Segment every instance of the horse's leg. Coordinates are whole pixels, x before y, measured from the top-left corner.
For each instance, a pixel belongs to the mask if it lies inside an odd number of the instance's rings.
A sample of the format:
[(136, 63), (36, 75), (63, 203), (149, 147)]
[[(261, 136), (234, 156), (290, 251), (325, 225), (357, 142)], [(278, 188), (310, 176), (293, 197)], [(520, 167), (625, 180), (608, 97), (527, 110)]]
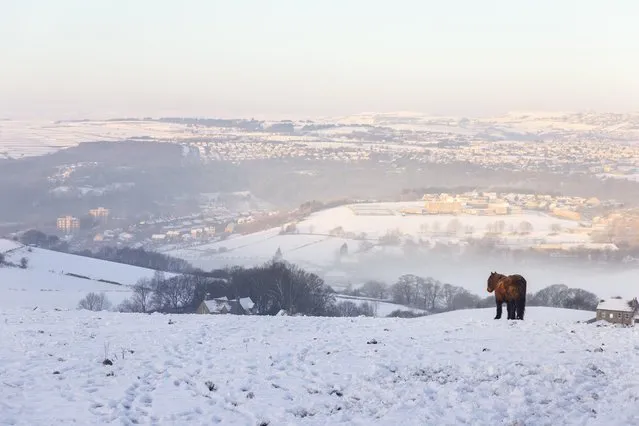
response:
[(512, 320), (515, 319), (515, 306), (514, 301), (507, 301), (507, 318), (508, 320)]
[(502, 301), (496, 299), (496, 309), (497, 307), (496, 315), (494, 319), (500, 319), (502, 315)]
[(516, 311), (517, 319), (519, 320), (523, 320), (524, 318), (525, 305), (526, 301), (525, 298), (520, 298), (517, 302)]

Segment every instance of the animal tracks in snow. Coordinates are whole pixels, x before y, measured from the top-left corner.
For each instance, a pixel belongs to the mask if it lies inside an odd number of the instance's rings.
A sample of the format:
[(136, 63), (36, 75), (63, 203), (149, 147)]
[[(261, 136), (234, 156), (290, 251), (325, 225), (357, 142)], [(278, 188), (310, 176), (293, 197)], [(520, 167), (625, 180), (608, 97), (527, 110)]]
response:
[[(527, 311), (527, 320), (512, 326), (507, 321), (495, 322), (488, 311), (485, 319), (468, 319), (469, 311), (415, 319), (202, 316), (198, 315), (170, 316), (174, 323), (168, 326), (166, 316), (76, 312), (55, 313), (29, 312), (2, 313), (10, 319), (0, 331), (0, 376), (0, 424), (154, 424), (237, 425), (414, 424), (414, 418), (425, 424), (600, 424), (605, 418), (611, 425), (636, 423), (639, 384), (629, 378), (637, 376), (639, 365), (634, 349), (637, 330), (578, 325), (568, 312), (566, 320), (546, 320), (547, 312), (533, 307)], [(113, 365), (102, 365), (106, 344)]]

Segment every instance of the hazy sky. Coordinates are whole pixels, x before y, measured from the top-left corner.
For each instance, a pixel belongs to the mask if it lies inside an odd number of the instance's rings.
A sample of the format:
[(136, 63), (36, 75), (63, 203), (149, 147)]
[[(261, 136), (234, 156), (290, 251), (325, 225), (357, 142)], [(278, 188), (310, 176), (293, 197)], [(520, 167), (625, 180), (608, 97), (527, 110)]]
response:
[(291, 116), (336, 115), (368, 111), (408, 110), (439, 114), (469, 114), (484, 115), (514, 110), (639, 110), (639, 0), (365, 0), (181, 0), (0, 0), (0, 117), (44, 116), (54, 118), (125, 115)]

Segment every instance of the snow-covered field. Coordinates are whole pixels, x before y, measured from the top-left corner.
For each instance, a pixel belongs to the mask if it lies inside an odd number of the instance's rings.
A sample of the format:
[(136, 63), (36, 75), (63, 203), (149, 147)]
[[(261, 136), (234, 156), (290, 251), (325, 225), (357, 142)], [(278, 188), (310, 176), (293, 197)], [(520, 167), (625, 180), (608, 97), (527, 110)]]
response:
[(578, 222), (555, 218), (545, 214), (536, 212), (528, 212), (521, 214), (498, 216), (453, 215), (410, 215), (402, 216), (401, 211), (405, 209), (424, 209), (425, 202), (415, 202), (381, 203), (358, 204), (333, 208), (315, 213), (297, 226), (300, 232), (309, 232), (321, 234), (326, 233), (335, 228), (342, 227), (345, 232), (351, 232), (356, 234), (365, 233), (370, 237), (379, 238), (389, 231), (398, 230), (402, 233), (416, 237), (427, 237), (435, 231), (445, 232), (449, 223), (454, 220), (461, 222), (460, 235), (464, 235), (466, 227), (472, 227), (472, 236), (478, 238), (484, 235), (489, 224), (493, 224), (498, 221), (504, 221), (506, 232), (512, 227), (516, 229), (524, 221), (530, 222), (534, 231), (526, 238), (542, 237), (548, 235), (553, 224), (558, 224), (564, 229), (578, 228)]
[(131, 287), (110, 284), (93, 280), (88, 280), (65, 275), (30, 269), (25, 270), (17, 268), (0, 268), (0, 309), (18, 308), (75, 309), (80, 301), (90, 292), (105, 293), (106, 297), (113, 305), (117, 305), (132, 295)]
[(142, 277), (151, 278), (155, 271), (153, 270), (125, 264), (80, 256), (33, 247), (21, 246), (20, 248), (10, 251), (5, 254), (7, 261), (18, 263), (22, 257), (27, 258), (29, 269), (44, 270), (53, 273), (72, 273), (88, 277), (93, 280), (103, 279), (126, 285), (132, 285)]
[[(414, 319), (259, 317), (100, 313), (84, 312), (0, 311), (0, 390), (0, 424), (31, 425), (74, 424), (251, 425), (395, 425), (399, 424), (546, 425), (627, 425), (639, 422), (639, 382), (635, 379), (639, 362), (638, 329), (576, 323), (594, 317), (590, 312), (530, 307), (525, 321), (493, 321), (493, 309), (460, 311)], [(102, 365), (106, 353), (114, 365)]]
[(349, 301), (359, 306), (367, 304), (373, 308), (375, 318), (376, 317), (386, 317), (394, 311), (398, 310), (415, 312), (416, 313), (427, 313), (424, 310), (390, 302), (372, 299), (341, 295), (336, 295), (336, 302), (342, 302)]
[[(422, 276), (429, 276), (444, 282), (463, 287), (476, 294), (484, 294), (485, 279), (489, 271), (496, 270), (506, 273), (520, 273), (527, 277), (530, 291), (534, 292), (554, 284), (562, 284), (591, 291), (601, 297), (621, 296), (636, 297), (639, 291), (639, 268), (619, 268), (612, 270), (603, 267), (576, 268), (564, 262), (528, 263), (514, 263), (507, 259), (498, 258), (475, 261), (451, 259), (445, 262), (430, 259), (426, 253), (417, 258), (408, 259), (402, 247), (378, 246), (361, 253), (362, 240), (352, 238), (353, 234), (359, 238), (363, 235), (373, 245), (388, 231), (397, 230), (415, 240), (448, 242), (452, 237), (432, 233), (438, 225), (443, 232), (450, 220), (458, 219), (463, 227), (470, 226), (474, 229), (473, 237), (480, 238), (488, 225), (503, 219), (507, 230), (512, 226), (516, 227), (523, 221), (531, 222), (534, 231), (530, 236), (508, 236), (513, 247), (532, 245), (539, 241), (571, 243), (590, 242), (588, 234), (573, 234), (565, 231), (579, 226), (578, 222), (559, 219), (540, 213), (531, 212), (520, 215), (500, 216), (422, 216), (400, 215), (403, 208), (414, 208), (424, 203), (407, 202), (370, 204), (339, 207), (318, 212), (297, 224), (298, 234), (280, 235), (280, 227), (247, 235), (237, 235), (220, 242), (185, 248), (167, 248), (166, 253), (184, 259), (205, 270), (237, 265), (248, 267), (262, 264), (272, 259), (279, 247), (284, 259), (322, 276), (332, 286), (340, 288), (350, 283), (356, 286), (371, 278), (393, 283), (400, 275), (410, 273)], [(556, 235), (548, 235), (553, 224), (559, 224), (564, 231)], [(330, 231), (341, 226), (346, 236), (330, 236)], [(339, 257), (340, 247), (346, 242), (349, 255)], [(343, 278), (332, 278), (333, 273)]]
[[(543, 240), (558, 242), (585, 243), (590, 241), (589, 235), (564, 233), (550, 237), (551, 225), (559, 225), (565, 230), (578, 228), (578, 222), (559, 219), (540, 213), (532, 212), (519, 215), (498, 216), (448, 215), (401, 215), (401, 209), (423, 208), (424, 202), (404, 202), (355, 205), (338, 207), (315, 213), (296, 225), (298, 234), (280, 235), (280, 227), (247, 235), (239, 235), (220, 242), (193, 247), (167, 250), (167, 254), (182, 258), (201, 268), (210, 269), (232, 265), (254, 266), (269, 261), (279, 247), (287, 260), (308, 267), (325, 267), (333, 264), (343, 243), (347, 243), (350, 253), (357, 251), (360, 241), (352, 238), (362, 236), (374, 243), (389, 232), (399, 231), (404, 237), (431, 242), (457, 240), (466, 237), (481, 238), (489, 225), (503, 219), (506, 225), (505, 229), (516, 228), (525, 220), (533, 226), (533, 232), (529, 235), (520, 237), (510, 236), (509, 240), (512, 245), (530, 246), (532, 241)], [(443, 235), (449, 223), (454, 220), (460, 221), (460, 234), (455, 237)], [(342, 237), (330, 235), (332, 231), (341, 227), (346, 235)], [(465, 230), (472, 230), (472, 234), (464, 234)]]
[[(303, 143), (310, 147), (358, 147), (366, 149), (370, 142), (343, 138), (362, 130), (361, 124), (378, 126), (398, 132), (415, 131), (432, 134), (432, 139), (418, 140), (425, 144), (436, 142), (439, 136), (460, 135), (482, 139), (513, 140), (529, 140), (533, 134), (535, 138), (550, 139), (557, 134), (587, 134), (591, 132), (601, 135), (608, 135), (614, 140), (620, 139), (634, 141), (639, 134), (637, 127), (639, 117), (635, 114), (615, 114), (597, 113), (587, 114), (564, 112), (515, 112), (499, 116), (469, 118), (436, 116), (407, 112), (365, 113), (341, 117), (314, 117), (316, 124), (341, 124), (342, 126), (315, 130), (308, 133), (291, 135), (271, 133), (267, 131), (247, 131), (229, 128), (198, 126), (194, 128), (184, 123), (172, 123), (144, 120), (87, 120), (56, 122), (44, 120), (0, 120), (0, 157), (19, 158), (25, 156), (45, 155), (83, 142), (102, 141), (117, 141), (140, 137), (151, 138), (155, 140), (179, 142), (194, 137), (207, 137), (213, 140), (226, 136), (247, 135), (265, 141)], [(421, 152), (422, 147), (390, 142), (385, 146), (398, 150)], [(297, 121), (294, 126), (299, 130), (306, 126), (306, 121)]]
[(0, 120), (0, 158), (7, 157), (16, 158), (49, 154), (65, 148), (73, 147), (83, 142), (106, 141), (116, 141), (139, 137), (148, 137), (160, 139), (185, 137), (189, 135), (184, 126), (174, 124), (149, 121), (84, 121), (72, 122), (26, 121)]
[[(131, 295), (130, 286), (134, 284), (141, 278), (151, 278), (156, 271), (134, 266), (84, 257), (37, 248), (24, 246), (13, 241), (0, 239), (0, 253), (4, 253), (6, 261), (18, 264), (24, 256), (28, 261), (27, 268), (0, 267), (0, 309), (15, 307), (74, 309), (81, 298), (90, 292), (104, 292), (109, 300), (114, 304), (118, 304)], [(76, 277), (68, 274), (75, 274), (86, 278)]]

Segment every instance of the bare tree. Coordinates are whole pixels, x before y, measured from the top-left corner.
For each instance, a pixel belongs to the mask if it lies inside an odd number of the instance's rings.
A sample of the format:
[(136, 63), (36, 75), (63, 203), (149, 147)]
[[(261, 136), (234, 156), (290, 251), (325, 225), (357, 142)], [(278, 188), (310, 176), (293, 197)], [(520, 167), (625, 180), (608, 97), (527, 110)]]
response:
[(151, 281), (146, 278), (142, 278), (134, 285), (132, 297), (122, 306), (127, 308), (126, 311), (131, 312), (138, 312), (147, 313), (151, 308), (151, 303), (153, 292)]
[(278, 247), (275, 254), (273, 258), (274, 261), (280, 261), (283, 259), (283, 255), (280, 247)]
[(374, 244), (369, 241), (365, 240), (361, 240), (359, 243), (358, 250), (360, 252), (366, 252), (373, 248), (374, 246)]
[(96, 294), (98, 293), (91, 292), (86, 295), (84, 299), (80, 300), (78, 305), (78, 309), (84, 309), (94, 311), (99, 311), (106, 310), (110, 309), (111, 305), (110, 301), (106, 297), (105, 293)]
[(337, 303), (336, 307), (339, 316), (347, 317), (351, 317), (358, 316), (360, 311), (359, 311), (358, 307), (354, 302), (350, 301), (344, 301)]
[(351, 301), (343, 301), (335, 304), (335, 309), (338, 316), (346, 317), (365, 316), (375, 316), (375, 312), (373, 307), (368, 303), (363, 303), (359, 305)]
[(481, 303), (481, 299), (476, 295), (472, 294), (463, 288), (459, 288), (455, 294), (450, 305), (449, 310), (455, 310), (464, 309), (475, 308)]
[(562, 231), (562, 227), (561, 224), (560, 224), (554, 223), (556, 224), (552, 224), (550, 228), (552, 233), (557, 234), (561, 232)]
[(156, 309), (167, 312), (181, 312), (187, 306), (191, 304), (195, 291), (195, 284), (189, 280), (188, 276), (178, 276), (164, 281), (158, 282), (153, 289), (153, 296), (152, 300)]
[(384, 235), (379, 238), (379, 245), (399, 245), (401, 242), (401, 238), (402, 232), (398, 229), (394, 229), (392, 230), (388, 230)]
[(386, 284), (380, 281), (371, 280), (366, 282), (361, 288), (361, 293), (369, 297), (375, 298), (382, 299), (386, 298), (388, 294), (388, 288)]
[(446, 310), (452, 310), (453, 308), (454, 300), (460, 289), (461, 288), (453, 286), (450, 284), (443, 284), (441, 291), (441, 297)]
[(527, 221), (522, 221), (519, 225), (519, 229), (520, 233), (524, 234), (528, 234), (532, 232), (533, 231), (533, 227), (531, 223)]
[(414, 304), (417, 300), (417, 282), (420, 277), (410, 274), (406, 274), (401, 276), (400, 276), (396, 284), (391, 287), (391, 293), (394, 302), (399, 304), (408, 305)]
[(530, 305), (544, 306), (548, 306), (557, 307), (562, 306), (566, 295), (569, 289), (566, 285), (562, 284), (555, 284), (542, 289), (536, 293), (530, 302)]
[(437, 304), (441, 297), (441, 291), (442, 287), (440, 282), (431, 278), (425, 280), (424, 286), (425, 290), (424, 298), (426, 302), (426, 307), (432, 311), (435, 311), (437, 308)]

